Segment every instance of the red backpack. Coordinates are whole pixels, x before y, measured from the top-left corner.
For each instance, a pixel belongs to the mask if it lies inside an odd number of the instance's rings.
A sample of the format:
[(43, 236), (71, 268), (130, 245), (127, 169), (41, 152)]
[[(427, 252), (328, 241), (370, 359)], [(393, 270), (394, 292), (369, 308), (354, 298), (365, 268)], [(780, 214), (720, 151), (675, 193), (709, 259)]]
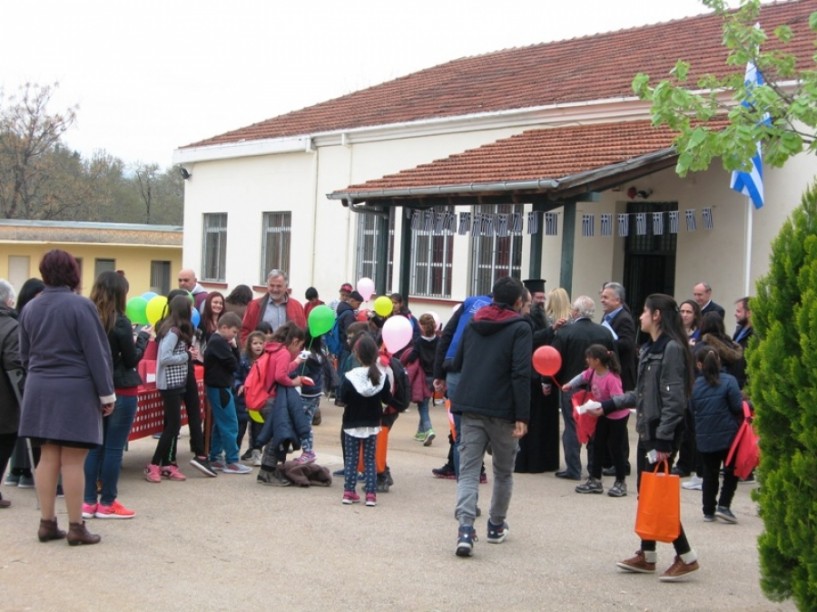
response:
[(274, 393), (275, 381), (268, 382), (267, 378), (271, 357), (271, 353), (265, 349), (264, 353), (253, 363), (249, 372), (244, 382), (244, 396), (247, 409), (251, 411), (259, 411), (263, 408), (267, 401)]
[(732, 444), (724, 464), (734, 466), (734, 472), (737, 477), (743, 479), (747, 478), (758, 465), (760, 452), (759, 447), (759, 437), (754, 430), (752, 423), (753, 419), (751, 409), (746, 401), (743, 402), (744, 419)]

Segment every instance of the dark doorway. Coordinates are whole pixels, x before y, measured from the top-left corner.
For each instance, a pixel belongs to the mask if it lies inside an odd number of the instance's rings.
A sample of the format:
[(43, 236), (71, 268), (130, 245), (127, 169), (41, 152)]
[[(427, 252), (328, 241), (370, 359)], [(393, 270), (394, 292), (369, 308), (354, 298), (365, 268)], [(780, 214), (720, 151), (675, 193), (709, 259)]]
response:
[[(627, 293), (627, 300), (636, 321), (641, 314), (646, 297), (653, 293), (663, 293), (674, 296), (677, 238), (676, 234), (670, 232), (669, 211), (677, 211), (677, 203), (632, 202), (627, 205), (630, 222), (628, 237), (626, 238), (623, 283)], [(657, 235), (653, 220), (653, 213), (661, 212), (663, 221), (663, 234)], [(637, 213), (645, 213), (645, 234), (637, 235)]]

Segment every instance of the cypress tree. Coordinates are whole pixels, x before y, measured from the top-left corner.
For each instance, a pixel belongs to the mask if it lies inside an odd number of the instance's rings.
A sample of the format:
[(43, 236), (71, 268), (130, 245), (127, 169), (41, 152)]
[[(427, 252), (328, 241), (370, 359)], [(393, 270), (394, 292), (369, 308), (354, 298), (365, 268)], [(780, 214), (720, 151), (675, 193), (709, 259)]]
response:
[(773, 243), (769, 273), (757, 283), (757, 295), (750, 303), (754, 335), (747, 352), (750, 392), (756, 413), (755, 424), (760, 437), (761, 461), (759, 468), (760, 487), (756, 494), (765, 528), (759, 539), (762, 590), (769, 598), (778, 601), (792, 597), (801, 610), (817, 609), (817, 455), (817, 184), (813, 184), (803, 196), (801, 203), (786, 222)]

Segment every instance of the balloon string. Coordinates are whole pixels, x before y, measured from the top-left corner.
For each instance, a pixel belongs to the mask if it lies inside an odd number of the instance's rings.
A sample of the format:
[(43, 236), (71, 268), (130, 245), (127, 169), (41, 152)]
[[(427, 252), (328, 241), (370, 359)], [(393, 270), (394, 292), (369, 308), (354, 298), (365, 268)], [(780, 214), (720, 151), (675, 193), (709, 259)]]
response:
[(555, 383), (558, 388), (561, 389), (561, 385), (562, 386), (558, 381), (555, 376), (550, 376), (551, 380)]
[[(306, 361), (307, 360), (304, 360), (301, 365), (299, 376), (303, 376), (303, 373), (305, 369)], [(314, 338), (310, 337), (310, 342), (308, 348), (307, 346), (307, 350), (311, 352), (311, 349)]]

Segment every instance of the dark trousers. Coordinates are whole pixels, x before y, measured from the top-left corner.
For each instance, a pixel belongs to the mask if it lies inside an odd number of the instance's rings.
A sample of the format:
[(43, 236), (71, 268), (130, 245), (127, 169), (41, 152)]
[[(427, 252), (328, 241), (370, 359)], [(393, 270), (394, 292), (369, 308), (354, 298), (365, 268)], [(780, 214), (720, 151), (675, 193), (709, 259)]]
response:
[(622, 439), (626, 439), (628, 435), (628, 426), (629, 414), (622, 419), (610, 419), (602, 416), (598, 420), (593, 445), (593, 460), (590, 467), (590, 474), (593, 478), (600, 479), (602, 474), (602, 466), (605, 455), (609, 455), (616, 472), (615, 479), (619, 481), (624, 481), (626, 477), (627, 458), (623, 453)]
[(685, 428), (678, 453), (677, 464), (678, 469), (684, 473), (696, 473), (702, 476), (702, 466), (701, 459), (697, 450), (694, 415), (691, 409), (685, 412), (684, 424)]
[(717, 506), (730, 508), (737, 486), (738, 479), (735, 475), (733, 467), (726, 467), (724, 473), (723, 486), (720, 490), (720, 498), (716, 501), (718, 496), (720, 480), (719, 478), (720, 470), (728, 454), (728, 448), (720, 451), (703, 453), (699, 452), (703, 467), (702, 498), (703, 514), (708, 515), (714, 515)]
[(16, 432), (12, 432), (14, 433), (0, 434), (0, 477), (4, 474), (7, 464), (13, 453), (17, 436)]
[(175, 463), (177, 440), (181, 424), (181, 403), (185, 390), (180, 388), (171, 390), (160, 390), (160, 394), (163, 400), (165, 413), (164, 417), (163, 430), (152, 459), (152, 464), (156, 465), (165, 466)]
[[(651, 463), (647, 457), (648, 450), (643, 444), (639, 443), (637, 447), (637, 485), (640, 489), (641, 474), (645, 471), (653, 471), (656, 464)], [(681, 523), (679, 536), (672, 543), (677, 555), (682, 555), (691, 551), (691, 547), (686, 537), (682, 524)], [(641, 540), (641, 551), (656, 551), (656, 541)], [(670, 470), (672, 466), (672, 457), (668, 462)]]
[[(201, 405), (198, 390), (198, 386), (194, 374), (192, 363), (189, 362), (188, 374), (183, 398), (188, 420), (188, 427), (189, 431), (191, 452), (198, 457), (202, 457), (206, 456), (203, 432), (203, 426), (201, 418)], [(175, 446), (174, 444), (174, 450), (173, 459), (175, 464)]]

